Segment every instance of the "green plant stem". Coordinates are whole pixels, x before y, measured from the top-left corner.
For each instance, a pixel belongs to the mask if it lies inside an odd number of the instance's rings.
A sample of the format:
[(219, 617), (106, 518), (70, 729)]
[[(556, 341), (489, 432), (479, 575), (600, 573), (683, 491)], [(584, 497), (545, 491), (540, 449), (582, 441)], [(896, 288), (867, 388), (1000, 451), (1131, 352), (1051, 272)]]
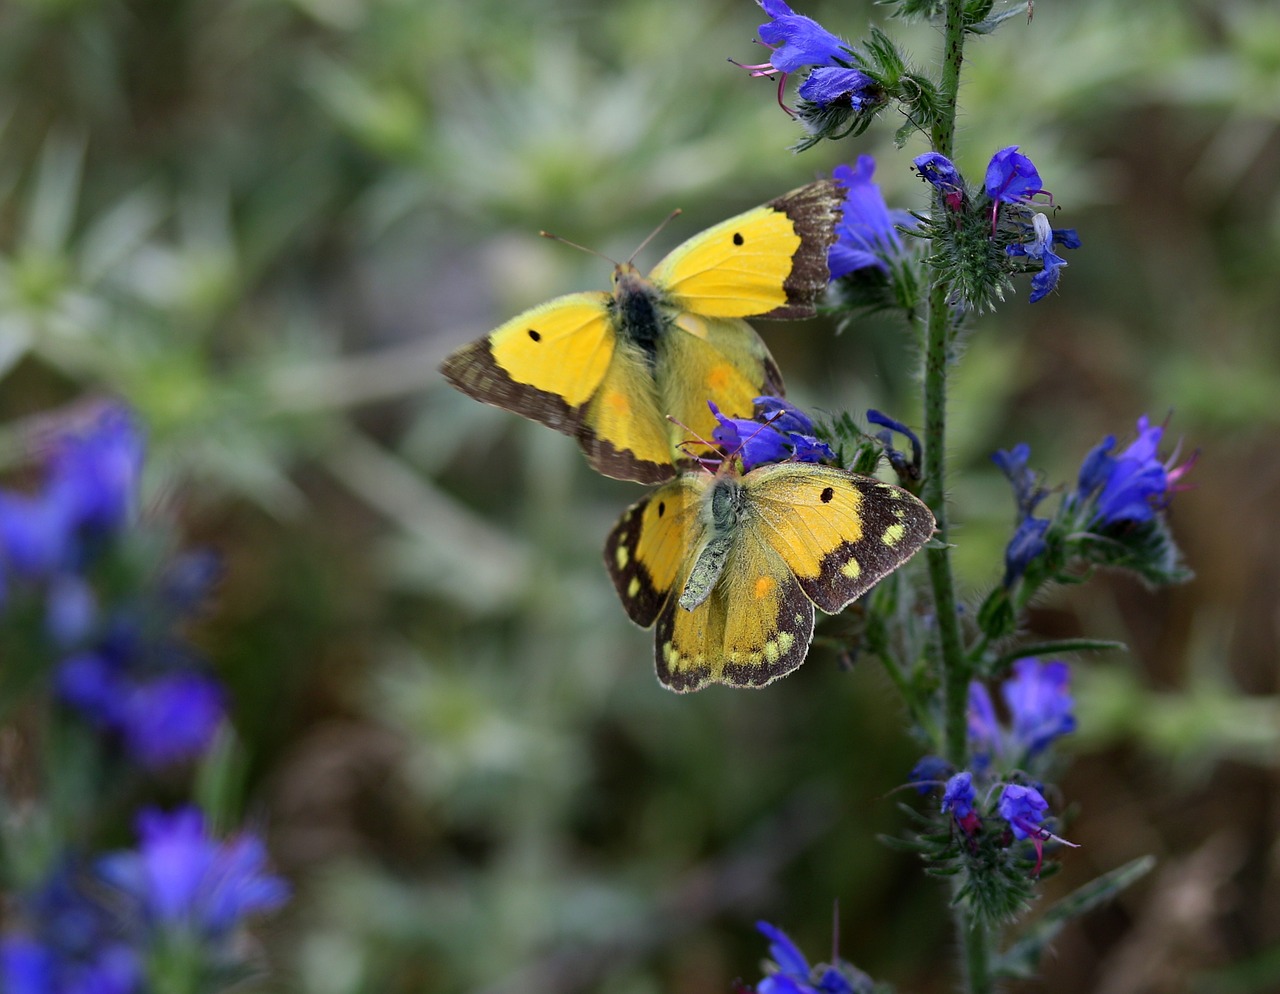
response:
[[(944, 705), (944, 752), (957, 767), (963, 768), (967, 761), (966, 708), (970, 666), (960, 633), (950, 557), (945, 472), (947, 377), (950, 353), (951, 318), (948, 300), (950, 287), (938, 281), (930, 288), (925, 340), (924, 398), (925, 436), (923, 499), (930, 505), (936, 519), (938, 544), (926, 552), (938, 628), (943, 669)], [(944, 30), (940, 112), (930, 131), (934, 149), (950, 158), (952, 154), (960, 70), (963, 59), (963, 0), (948, 0)], [(946, 206), (936, 198), (934, 208), (942, 214)]]
[[(930, 290), (925, 336), (924, 373), (924, 482), (921, 495), (935, 514), (938, 542), (926, 552), (939, 636), (939, 653), (942, 665), (944, 744), (946, 757), (959, 769), (968, 766), (967, 701), (972, 662), (964, 648), (957, 612), (957, 600), (950, 558), (945, 472), (947, 385), (952, 329), (949, 285), (935, 281)], [(964, 42), (963, 0), (946, 0), (939, 112), (933, 123), (930, 136), (934, 150), (952, 158), (958, 94)], [(963, 954), (964, 985), (969, 994), (990, 994), (993, 985), (990, 970), (991, 936), (972, 916), (963, 901), (954, 904), (954, 920)], [(946, 208), (938, 194), (933, 208), (944, 218)]]

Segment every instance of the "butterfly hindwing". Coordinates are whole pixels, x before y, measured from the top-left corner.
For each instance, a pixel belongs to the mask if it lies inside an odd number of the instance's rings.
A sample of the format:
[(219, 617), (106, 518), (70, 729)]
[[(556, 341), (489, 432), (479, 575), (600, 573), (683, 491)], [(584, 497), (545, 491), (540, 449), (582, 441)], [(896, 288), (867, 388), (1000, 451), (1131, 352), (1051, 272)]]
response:
[(780, 373), (766, 347), (754, 330), (744, 320), (706, 318), (686, 313), (676, 320), (680, 332), (665, 337), (657, 352), (657, 381), (662, 387), (661, 406), (675, 421), (667, 423), (678, 462), (683, 454), (701, 450), (699, 446), (678, 447), (694, 438), (710, 439), (718, 424), (706, 403), (709, 397), (726, 416), (750, 418), (753, 412), (755, 398), (763, 394), (780, 396), (784, 390)]
[(584, 411), (578, 433), (579, 442), (592, 467), (607, 476), (645, 483), (659, 483), (672, 477), (675, 459), (673, 432), (676, 428), (664, 417), (665, 406), (658, 397), (656, 384), (645, 355), (623, 340), (615, 349), (610, 364), (595, 393)]
[(447, 380), (468, 395), (569, 434), (577, 434), (583, 419), (584, 408), (603, 380), (613, 358), (616, 336), (608, 311), (610, 295), (600, 292), (565, 295), (519, 314), (485, 337), (452, 353), (440, 367)]
[[(814, 624), (814, 607), (777, 553), (761, 542), (753, 530), (742, 530), (736, 537), (722, 573), (707, 599), (689, 612), (679, 605), (678, 592), (669, 597), (655, 628), (655, 660), (658, 679), (670, 689), (680, 692), (694, 691), (714, 682), (743, 687), (761, 687), (791, 672), (803, 662), (811, 642)], [(676, 590), (682, 587), (689, 573), (687, 568), (681, 572)], [(690, 555), (685, 567), (693, 565)]]
[(840, 188), (833, 180), (815, 182), (705, 230), (674, 249), (650, 274), (650, 279), (665, 290), (682, 309), (706, 316), (733, 317), (799, 318), (813, 316), (817, 299), (830, 279), (826, 252), (836, 237), (834, 228), (842, 199)]
[(826, 466), (803, 463), (782, 463), (759, 468), (747, 476), (756, 524), (765, 534), (765, 540), (780, 554), (808, 596), (827, 613), (838, 612), (911, 557), (931, 537), (936, 523), (927, 505), (902, 488), (869, 477)]

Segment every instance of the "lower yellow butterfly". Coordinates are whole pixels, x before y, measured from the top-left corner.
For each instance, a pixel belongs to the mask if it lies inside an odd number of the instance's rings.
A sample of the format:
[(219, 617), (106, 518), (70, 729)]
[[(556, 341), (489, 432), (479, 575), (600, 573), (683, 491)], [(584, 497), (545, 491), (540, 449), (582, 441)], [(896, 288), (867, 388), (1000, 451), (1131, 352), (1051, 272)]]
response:
[(688, 473), (658, 488), (624, 513), (606, 540), (605, 562), (630, 619), (646, 628), (656, 623), (656, 663), (658, 679), (671, 690), (689, 692), (715, 682), (744, 687), (764, 686), (801, 665), (812, 639), (816, 606), (834, 615), (915, 554), (933, 534), (935, 521), (927, 505), (902, 488), (832, 466), (793, 461), (764, 464), (741, 473), (739, 458), (726, 459), (717, 473)]
[(521, 314), (446, 358), (441, 368), (447, 380), (466, 394), (576, 437), (593, 468), (608, 476), (651, 484), (672, 478), (685, 454), (676, 448), (681, 436), (666, 415), (707, 437), (715, 426), (705, 404), (709, 398), (730, 414), (749, 415), (755, 395), (782, 393), (782, 379), (768, 349), (744, 318), (799, 318), (814, 315), (816, 300), (828, 285), (828, 254), (843, 193), (834, 181), (823, 180), (801, 188), (703, 231), (676, 248), (645, 278), (629, 262), (617, 265), (611, 292), (583, 292), (560, 297)]

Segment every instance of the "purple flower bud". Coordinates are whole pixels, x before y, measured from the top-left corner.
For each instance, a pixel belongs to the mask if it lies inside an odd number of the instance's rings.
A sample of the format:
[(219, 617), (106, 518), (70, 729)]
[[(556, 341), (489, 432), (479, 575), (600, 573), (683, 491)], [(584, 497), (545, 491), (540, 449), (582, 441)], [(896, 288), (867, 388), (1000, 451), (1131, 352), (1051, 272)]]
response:
[(1049, 804), (1034, 787), (1011, 784), (1005, 786), (1000, 796), (997, 806), (999, 816), (1008, 822), (1016, 839), (1025, 839), (1030, 837), (1043, 838), (1044, 830), (1038, 827), (1043, 820)]

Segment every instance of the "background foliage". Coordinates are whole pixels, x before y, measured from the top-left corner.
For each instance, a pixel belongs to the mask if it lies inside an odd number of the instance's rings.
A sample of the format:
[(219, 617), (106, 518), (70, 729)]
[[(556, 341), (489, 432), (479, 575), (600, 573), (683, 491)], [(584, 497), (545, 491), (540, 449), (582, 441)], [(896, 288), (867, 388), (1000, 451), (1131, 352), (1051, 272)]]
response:
[[(830, 169), (835, 151), (873, 152), (889, 203), (919, 207), (927, 197), (884, 128), (797, 159), (784, 148), (799, 138), (763, 83), (722, 61), (751, 61), (758, 8), (742, 2), (410, 0), (13, 0), (0, 9), (0, 457), (14, 467), (47, 411), (88, 393), (124, 396), (151, 426), (153, 501), (184, 512), (192, 534), (225, 554), (228, 574), (197, 635), (234, 689), (236, 725), (251, 757), (245, 797), (298, 896), (263, 935), (279, 989), (318, 994), (480, 991), (725, 992), (735, 976), (754, 977), (761, 946), (749, 923), (764, 914), (815, 953), (829, 944), (831, 900), (840, 899), (840, 955), (910, 991), (945, 991), (949, 933), (936, 885), (873, 839), (901, 825), (892, 794), (919, 753), (901, 734), (891, 687), (872, 664), (844, 672), (828, 652), (764, 694), (718, 689), (679, 699), (653, 680), (650, 637), (627, 623), (599, 562), (600, 541), (638, 488), (593, 476), (570, 441), (447, 391), (433, 368), (446, 351), (554, 292), (605, 285), (607, 265), (536, 237), (542, 227), (622, 259), (674, 205), (686, 209), (665, 244)], [(1036, 634), (1117, 637), (1134, 650), (1078, 669), (1078, 759), (1063, 788), (1079, 805), (1055, 893), (1149, 851), (1161, 860), (1151, 879), (1065, 935), (1038, 991), (1264, 991), (1280, 984), (1277, 644), (1280, 312), (1280, 11), (1267, 1), (1041, 3), (1033, 16), (971, 46), (957, 160), (971, 174), (1001, 145), (1020, 143), (1084, 238), (1058, 295), (1031, 309), (1019, 298), (979, 325), (953, 389), (952, 458), (958, 567), (974, 602), (995, 583), (1014, 508), (988, 453), (1026, 439), (1052, 480), (1066, 480), (1087, 448), (1148, 410), (1204, 452), (1172, 523), (1198, 579), (1157, 595), (1118, 577), (1046, 600), (1033, 615)], [(868, 319), (837, 336), (821, 321), (763, 328), (800, 404), (827, 410), (882, 408), (919, 423), (902, 331)], [(802, 10), (851, 38), (882, 13), (869, 4), (814, 3)]]

